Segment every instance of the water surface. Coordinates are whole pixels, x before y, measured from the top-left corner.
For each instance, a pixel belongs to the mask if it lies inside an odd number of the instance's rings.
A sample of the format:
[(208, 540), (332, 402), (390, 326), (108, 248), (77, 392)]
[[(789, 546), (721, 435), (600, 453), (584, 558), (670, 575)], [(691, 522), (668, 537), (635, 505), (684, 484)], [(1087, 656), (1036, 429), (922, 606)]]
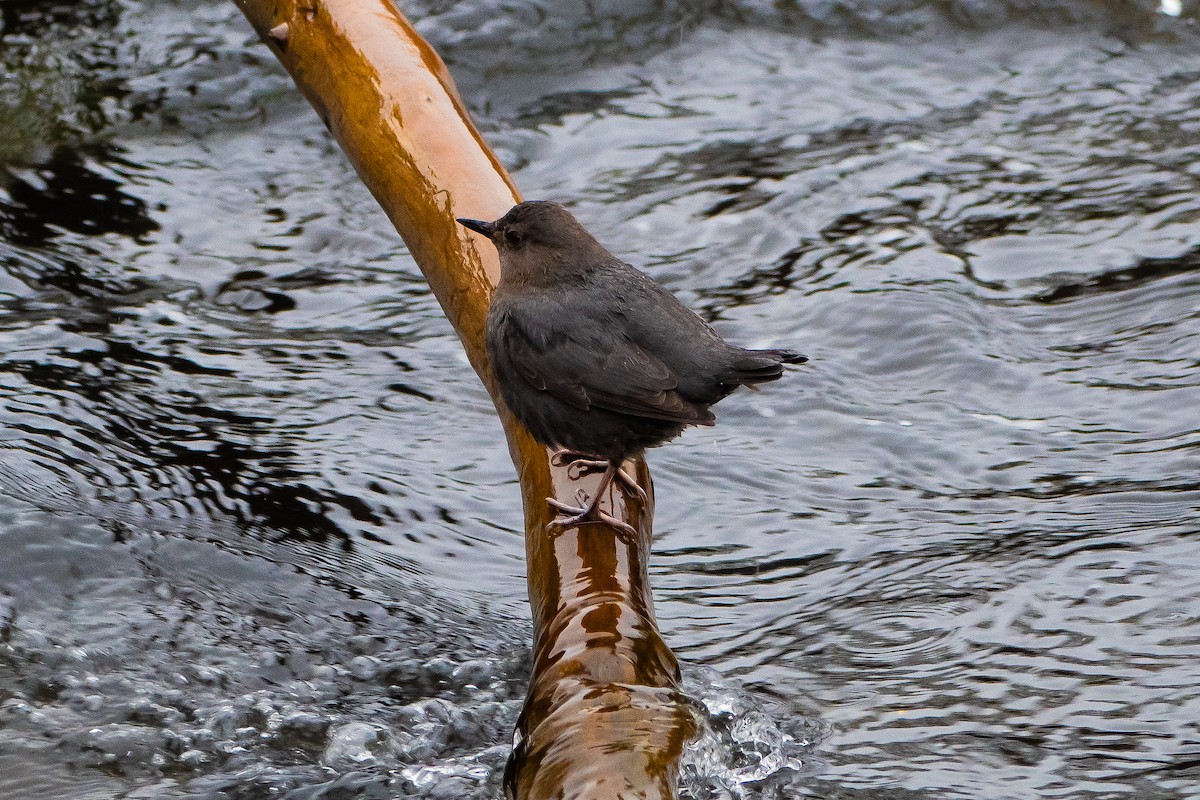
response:
[[(688, 798), (1191, 798), (1200, 790), (1200, 157), (1200, 63), (1191, 19), (1108, 5), (732, 5), (502, 4), (481, 2), (404, 7), (446, 57), (481, 125), (527, 197), (566, 201), (601, 240), (674, 290), (738, 343), (799, 348), (813, 359), (784, 382), (723, 402), (720, 422), (651, 454), (659, 503), (652, 574), (661, 629), (684, 662), (688, 691), (708, 706), (711, 730), (686, 759), (681, 792)], [(495, 797), (526, 680), (529, 636), (519, 493), (493, 409), (408, 253), (313, 113), (229, 2), (6, 4), (3, 11), (0, 233), (0, 794), (15, 798)]]

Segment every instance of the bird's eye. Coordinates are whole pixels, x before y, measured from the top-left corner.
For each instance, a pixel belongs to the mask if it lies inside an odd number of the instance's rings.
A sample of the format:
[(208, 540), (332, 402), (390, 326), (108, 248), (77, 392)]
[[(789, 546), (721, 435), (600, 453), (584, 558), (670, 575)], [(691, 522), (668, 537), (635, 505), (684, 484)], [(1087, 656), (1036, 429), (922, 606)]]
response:
[(505, 238), (508, 244), (512, 245), (516, 245), (520, 244), (523, 238), (522, 234), (518, 231), (510, 229), (505, 231)]

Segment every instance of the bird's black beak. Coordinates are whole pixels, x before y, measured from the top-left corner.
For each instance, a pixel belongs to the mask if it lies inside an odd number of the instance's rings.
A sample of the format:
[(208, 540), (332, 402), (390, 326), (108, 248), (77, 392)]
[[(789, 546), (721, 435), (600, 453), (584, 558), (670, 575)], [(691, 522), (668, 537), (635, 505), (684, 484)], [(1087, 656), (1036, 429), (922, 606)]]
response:
[(463, 218), (458, 218), (456, 222), (471, 230), (491, 238), (495, 229), (495, 224), (492, 222)]

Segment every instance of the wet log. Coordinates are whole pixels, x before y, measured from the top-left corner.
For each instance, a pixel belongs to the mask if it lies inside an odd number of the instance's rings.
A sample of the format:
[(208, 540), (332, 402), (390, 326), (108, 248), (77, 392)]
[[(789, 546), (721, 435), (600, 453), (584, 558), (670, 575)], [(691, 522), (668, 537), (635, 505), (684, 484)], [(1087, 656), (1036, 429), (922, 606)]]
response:
[(577, 490), (592, 491), (599, 475), (574, 476), (549, 463), (549, 456), (507, 412), (497, 392), (484, 350), (484, 321), (491, 291), (500, 272), (492, 245), (454, 223), (457, 216), (496, 219), (520, 198), (516, 188), (473, 125), (443, 62), (388, 0), (234, 0), (317, 111), (406, 242), (496, 404), (522, 488), (530, 602), (534, 625), (534, 667), (505, 780), (510, 795), (527, 800), (554, 799), (674, 798), (679, 755), (695, 731), (695, 717), (678, 691), (678, 664), (656, 628), (647, 571), (653, 504), (649, 471), (643, 461), (629, 464), (650, 499), (643, 506), (614, 482), (603, 509), (640, 531), (635, 540), (622, 539), (617, 529), (590, 523), (554, 537), (545, 532), (551, 517), (548, 495), (572, 504)]

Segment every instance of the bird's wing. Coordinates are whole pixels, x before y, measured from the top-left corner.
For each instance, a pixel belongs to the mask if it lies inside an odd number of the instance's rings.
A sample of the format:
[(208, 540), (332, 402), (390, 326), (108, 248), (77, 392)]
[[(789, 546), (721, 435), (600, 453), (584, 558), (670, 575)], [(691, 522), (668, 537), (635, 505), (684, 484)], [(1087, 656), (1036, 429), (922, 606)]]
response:
[(506, 366), (532, 387), (549, 393), (560, 400), (582, 410), (596, 407), (628, 415), (689, 424), (713, 424), (714, 417), (708, 407), (690, 402), (677, 391), (678, 379), (663, 362), (609, 326), (595, 325), (595, 320), (543, 312), (535, 316), (510, 307), (501, 313), (497, 356), (507, 362)]

